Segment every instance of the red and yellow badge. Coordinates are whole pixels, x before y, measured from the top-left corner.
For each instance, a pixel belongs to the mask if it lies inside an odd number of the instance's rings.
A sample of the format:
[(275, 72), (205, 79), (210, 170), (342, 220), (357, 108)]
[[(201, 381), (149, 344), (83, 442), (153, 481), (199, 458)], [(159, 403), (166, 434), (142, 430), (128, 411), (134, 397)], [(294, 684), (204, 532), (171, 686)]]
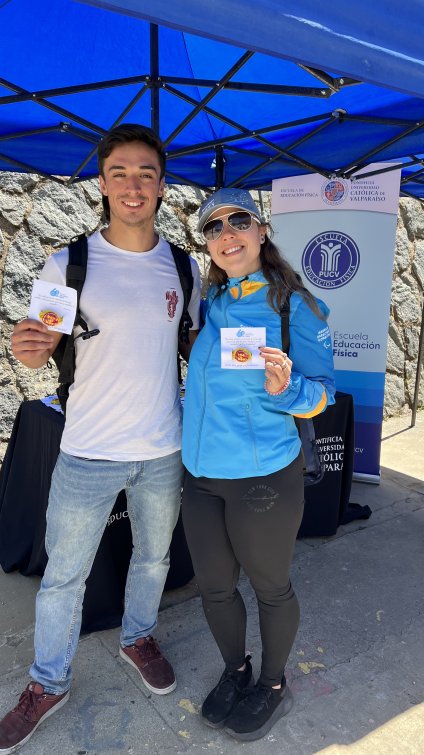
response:
[(52, 327), (56, 327), (62, 323), (63, 317), (59, 316), (56, 312), (49, 310), (44, 310), (39, 313), (39, 319), (46, 325)]
[(240, 363), (245, 363), (252, 359), (252, 354), (246, 347), (240, 347), (232, 351), (232, 359)]

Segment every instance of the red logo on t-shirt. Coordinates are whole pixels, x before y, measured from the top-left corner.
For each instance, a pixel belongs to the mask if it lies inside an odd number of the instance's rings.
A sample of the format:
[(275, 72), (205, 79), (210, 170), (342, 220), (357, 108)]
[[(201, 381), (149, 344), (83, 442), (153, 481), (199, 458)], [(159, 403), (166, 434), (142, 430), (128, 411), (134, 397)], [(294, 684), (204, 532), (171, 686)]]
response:
[(166, 293), (167, 308), (169, 317), (173, 318), (175, 315), (177, 304), (179, 300), (178, 296), (175, 290), (168, 290)]

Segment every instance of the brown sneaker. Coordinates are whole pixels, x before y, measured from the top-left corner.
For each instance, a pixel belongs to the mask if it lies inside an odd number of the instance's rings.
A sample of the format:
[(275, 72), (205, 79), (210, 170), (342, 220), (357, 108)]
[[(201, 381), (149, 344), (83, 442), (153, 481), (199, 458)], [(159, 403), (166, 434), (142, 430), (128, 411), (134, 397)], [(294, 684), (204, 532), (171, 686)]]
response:
[(138, 639), (135, 644), (126, 647), (120, 646), (119, 655), (137, 670), (140, 674), (145, 685), (151, 692), (161, 695), (167, 694), (173, 691), (176, 687), (176, 681), (174, 672), (171, 665), (162, 654), (156, 641), (151, 637), (147, 637)]
[(61, 695), (45, 694), (43, 686), (35, 682), (31, 682), (21, 694), (17, 706), (6, 715), (0, 723), (0, 753), (4, 755), (15, 752), (18, 747), (26, 743), (41, 723), (67, 702), (69, 698), (69, 691)]

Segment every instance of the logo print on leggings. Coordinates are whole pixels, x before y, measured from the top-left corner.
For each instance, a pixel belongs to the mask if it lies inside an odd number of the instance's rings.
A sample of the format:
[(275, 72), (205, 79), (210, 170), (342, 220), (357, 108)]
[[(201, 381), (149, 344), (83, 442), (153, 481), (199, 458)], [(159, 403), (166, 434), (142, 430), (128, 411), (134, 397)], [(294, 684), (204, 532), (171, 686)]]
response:
[(243, 499), (251, 510), (257, 513), (263, 513), (271, 509), (274, 505), (280, 494), (270, 487), (263, 484), (261, 485), (256, 485), (251, 487), (243, 497)]
[(176, 309), (179, 299), (177, 294), (175, 290), (167, 290), (166, 293), (167, 308), (168, 314), (171, 319), (175, 316)]

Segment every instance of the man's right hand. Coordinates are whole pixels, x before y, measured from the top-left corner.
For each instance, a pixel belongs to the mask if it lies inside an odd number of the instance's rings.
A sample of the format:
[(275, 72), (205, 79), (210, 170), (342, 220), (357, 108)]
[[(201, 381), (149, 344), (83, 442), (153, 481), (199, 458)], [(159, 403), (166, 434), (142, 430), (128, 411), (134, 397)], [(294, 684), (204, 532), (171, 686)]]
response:
[(14, 357), (26, 366), (30, 368), (37, 368), (46, 364), (49, 358), (56, 348), (63, 334), (50, 331), (44, 323), (31, 319), (26, 319), (15, 325), (11, 338), (12, 350)]

